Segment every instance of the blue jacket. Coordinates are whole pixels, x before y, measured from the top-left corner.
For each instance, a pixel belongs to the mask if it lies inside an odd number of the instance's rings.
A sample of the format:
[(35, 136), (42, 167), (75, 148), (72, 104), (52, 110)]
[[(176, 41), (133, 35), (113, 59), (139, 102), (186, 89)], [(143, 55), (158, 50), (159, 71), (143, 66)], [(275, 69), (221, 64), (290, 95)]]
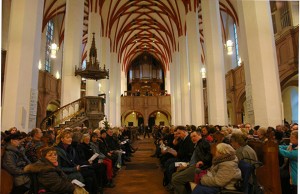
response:
[(297, 147), (295, 148), (291, 151), (287, 150), (288, 145), (280, 145), (279, 148), (279, 153), (284, 157), (288, 158), (290, 162), (290, 175), (292, 179), (292, 185), (297, 185), (297, 180), (298, 162), (298, 149)]

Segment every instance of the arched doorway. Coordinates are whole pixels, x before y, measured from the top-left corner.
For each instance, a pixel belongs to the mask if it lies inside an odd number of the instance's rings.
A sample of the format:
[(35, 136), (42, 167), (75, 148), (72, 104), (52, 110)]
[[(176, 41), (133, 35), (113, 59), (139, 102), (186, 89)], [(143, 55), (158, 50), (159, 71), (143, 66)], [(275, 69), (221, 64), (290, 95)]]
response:
[(170, 126), (171, 115), (167, 112), (162, 110), (155, 110), (157, 111), (153, 111), (150, 115), (149, 113), (148, 122), (148, 124), (151, 129), (154, 125), (161, 126)]
[(144, 123), (144, 119), (143, 115), (140, 112), (133, 110), (129, 111), (128, 111), (122, 115), (122, 126), (135, 127), (137, 127)]

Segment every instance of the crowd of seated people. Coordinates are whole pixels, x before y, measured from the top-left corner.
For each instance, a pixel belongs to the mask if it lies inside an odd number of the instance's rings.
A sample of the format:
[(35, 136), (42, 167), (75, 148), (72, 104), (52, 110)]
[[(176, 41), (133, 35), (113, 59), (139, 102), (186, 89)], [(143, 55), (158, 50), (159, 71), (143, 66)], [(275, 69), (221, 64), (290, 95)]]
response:
[[(244, 125), (234, 126), (212, 126), (208, 125), (196, 127), (192, 125), (190, 126), (154, 126), (153, 134), (154, 142), (156, 148), (155, 153), (150, 156), (159, 158), (162, 167), (164, 172), (163, 184), (168, 191), (177, 194), (185, 194), (189, 193), (198, 194), (202, 194), (207, 193), (211, 194), (218, 193), (221, 188), (236, 190), (234, 183), (241, 179), (241, 172), (238, 166), (239, 161), (243, 160), (253, 166), (258, 160), (257, 154), (247, 143), (250, 141), (265, 143), (267, 142), (270, 134), (272, 135), (272, 140), (276, 141), (279, 146), (279, 164), (282, 193), (297, 193), (298, 138), (298, 124), (286, 125), (279, 125), (275, 128), (271, 127), (266, 128), (259, 126), (252, 126), (248, 123)], [(187, 186), (188, 182), (195, 182), (197, 185), (192, 192)], [(249, 186), (253, 185), (253, 179), (249, 178)]]
[(19, 131), (14, 127), (4, 132), (1, 132), (1, 142), (2, 168), (10, 174), (13, 178), (13, 187), (10, 193), (14, 194), (29, 193), (51, 193), (56, 194), (85, 193), (96, 194), (104, 192), (105, 188), (111, 188), (115, 187), (113, 179), (121, 168), (126, 165), (132, 155), (137, 149), (132, 147), (131, 142), (128, 135), (128, 131), (121, 128), (109, 129), (95, 129), (94, 131), (90, 129), (78, 127), (71, 129), (69, 128), (56, 130), (52, 127), (44, 131), (38, 128), (32, 129), (28, 134)]

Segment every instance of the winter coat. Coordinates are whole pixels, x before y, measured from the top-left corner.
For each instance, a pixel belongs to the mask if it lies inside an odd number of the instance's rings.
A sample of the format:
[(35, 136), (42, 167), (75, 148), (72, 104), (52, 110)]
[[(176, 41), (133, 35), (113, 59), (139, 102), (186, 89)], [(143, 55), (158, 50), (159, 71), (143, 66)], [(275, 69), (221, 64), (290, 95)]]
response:
[(236, 190), (234, 186), (234, 185), (237, 181), (237, 180), (241, 179), (241, 172), (238, 166), (238, 160), (236, 156), (234, 155), (223, 155), (219, 157), (215, 157), (213, 160), (213, 164), (208, 173), (201, 178), (201, 184), (205, 186), (214, 187), (220, 187), (232, 190)]
[(298, 173), (297, 175), (298, 169), (298, 146), (294, 147), (293, 148), (291, 151), (287, 150), (288, 146), (286, 145), (280, 145), (279, 147), (279, 151), (280, 155), (289, 159), (290, 170), (291, 182), (292, 185), (297, 185), (297, 181)]
[(70, 145), (65, 149), (62, 143), (62, 142), (55, 146), (55, 147), (57, 151), (59, 168), (65, 173), (66, 173), (68, 177), (70, 180), (75, 179), (80, 180), (78, 181), (84, 182), (84, 180), (81, 174), (76, 168), (77, 164), (76, 162), (78, 159), (77, 155), (76, 157), (76, 152), (73, 146), (71, 145)]
[(38, 190), (45, 190), (45, 194), (67, 194), (71, 193), (75, 190), (75, 186), (67, 179), (67, 175), (61, 170), (58, 168), (54, 166), (48, 161), (46, 159), (43, 159), (39, 160), (35, 163), (27, 165), (23, 170), (27, 173), (31, 173), (36, 175), (38, 184), (39, 186)]
[(27, 158), (24, 153), (19, 150), (19, 149), (15, 147), (10, 144), (7, 144), (6, 148), (5, 146), (5, 152), (2, 160), (2, 164), (3, 168), (9, 172), (13, 177), (14, 182), (14, 186), (18, 186), (25, 185), (29, 187), (30, 181), (30, 180), (29, 176), (25, 174), (24, 169), (25, 166), (29, 164), (30, 164), (30, 162)]

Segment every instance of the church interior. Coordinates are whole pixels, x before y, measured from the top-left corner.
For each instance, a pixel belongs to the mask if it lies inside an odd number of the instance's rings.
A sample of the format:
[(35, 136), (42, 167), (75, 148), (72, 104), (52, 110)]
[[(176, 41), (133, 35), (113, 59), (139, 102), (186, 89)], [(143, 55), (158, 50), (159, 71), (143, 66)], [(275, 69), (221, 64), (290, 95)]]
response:
[[(299, 98), (298, 86), (299, 82), (299, 1), (253, 0), (2, 0), (1, 63), (1, 132), (9, 137), (12, 127), (23, 133), (28, 133), (37, 128), (43, 131), (71, 129), (89, 129), (92, 141), (92, 131), (111, 128), (117, 131), (128, 127), (132, 145), (141, 148), (135, 155), (146, 158), (155, 149), (145, 137), (148, 129), (155, 140), (156, 129), (172, 128), (178, 126), (195, 126), (200, 129), (213, 125), (219, 131), (225, 127), (235, 130), (248, 128), (256, 131), (260, 127), (277, 129), (278, 126), (285, 126), (293, 130), (293, 126), (298, 126)], [(280, 150), (277, 143), (270, 143), (262, 144), (251, 144), (261, 162), (270, 164), (258, 172), (258, 178), (265, 189), (265, 193), (280, 194), (285, 187), (280, 185), (280, 172), (271, 170), (281, 163), (276, 158)], [(122, 184), (121, 179), (128, 179), (121, 170), (116, 186)], [(169, 193), (162, 187), (155, 188), (155, 193)], [(266, 180), (265, 174), (276, 177), (274, 182)], [(104, 193), (123, 193), (119, 190), (104, 190)], [(136, 185), (127, 191), (122, 194), (135, 193)], [(139, 193), (147, 193), (151, 188), (146, 187)], [(133, 157), (134, 162), (148, 163)], [(274, 152), (268, 152), (269, 148), (276, 148)], [(284, 136), (288, 142), (290, 136)], [(151, 158), (151, 164), (157, 162)], [(131, 147), (130, 151), (137, 151)], [(139, 174), (133, 176), (143, 176)]]

